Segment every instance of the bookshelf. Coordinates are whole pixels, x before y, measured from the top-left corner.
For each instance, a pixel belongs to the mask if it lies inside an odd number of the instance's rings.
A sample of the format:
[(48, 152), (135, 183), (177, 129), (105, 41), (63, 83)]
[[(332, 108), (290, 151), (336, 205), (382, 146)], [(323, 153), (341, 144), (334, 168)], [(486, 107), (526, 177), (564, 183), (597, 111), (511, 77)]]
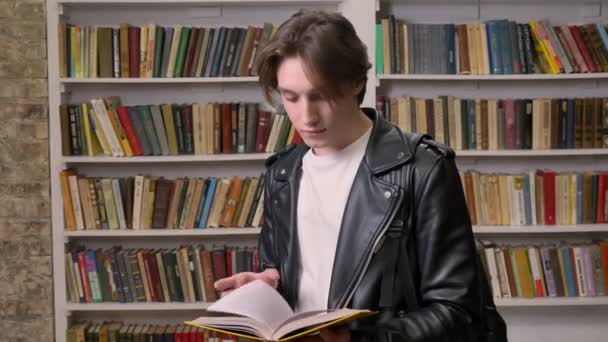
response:
[[(55, 308), (55, 341), (64, 341), (68, 319), (78, 319), (82, 313), (97, 320), (111, 318), (117, 312), (126, 318), (130, 313), (158, 318), (154, 313), (166, 311), (193, 313), (206, 307), (207, 303), (106, 303), (84, 304), (68, 303), (63, 254), (67, 242), (84, 242), (87, 247), (96, 248), (117, 241), (127, 248), (134, 246), (175, 247), (186, 240), (206, 245), (251, 243), (260, 232), (258, 228), (178, 229), (65, 231), (59, 175), (64, 168), (72, 167), (88, 176), (122, 176), (140, 173), (171, 177), (256, 176), (263, 170), (263, 162), (270, 153), (210, 155), (147, 156), (143, 157), (62, 156), (58, 105), (63, 103), (87, 101), (93, 97), (120, 94), (124, 103), (130, 104), (171, 102), (242, 101), (263, 102), (256, 77), (113, 78), (60, 78), (58, 71), (58, 23), (60, 18), (79, 25), (96, 25), (117, 26), (122, 22), (139, 25), (152, 22), (167, 26), (179, 24), (194, 26), (235, 26), (260, 25), (267, 21), (277, 25), (300, 7), (313, 7), (340, 11), (352, 21), (358, 33), (369, 48), (370, 61), (375, 65), (375, 22), (382, 14), (389, 13), (413, 22), (433, 22), (437, 23), (479, 21), (497, 17), (522, 21), (547, 17), (558, 22), (583, 21), (606, 20), (601, 1), (588, 1), (581, 4), (573, 0), (553, 1), (483, 0), (479, 1), (417, 0), (297, 0), (47, 0), (51, 187), (53, 235), (53, 269)], [(376, 75), (372, 67), (363, 106), (375, 107), (376, 95), (400, 96), (404, 94), (430, 97), (448, 94), (461, 97), (592, 96), (608, 96), (608, 73), (533, 75)], [(558, 336), (555, 341), (565, 341), (581, 337), (597, 341), (597, 336), (608, 334), (608, 328), (598, 322), (608, 311), (608, 299), (603, 297), (571, 298), (497, 299), (497, 305), (505, 310), (512, 341), (535, 341), (536, 336)], [(486, 172), (522, 172), (545, 167), (558, 171), (584, 171), (607, 170), (608, 149), (555, 149), (551, 150), (456, 150), (458, 167)], [(474, 226), (474, 232), (483, 239), (511, 242), (554, 240), (573, 238), (577, 241), (599, 238), (605, 240), (608, 235), (608, 224), (580, 225), (492, 226), (484, 225)], [(541, 314), (560, 310), (555, 322), (547, 322), (538, 318), (538, 312), (528, 313), (530, 307), (538, 308)], [(594, 332), (576, 332), (590, 322)]]

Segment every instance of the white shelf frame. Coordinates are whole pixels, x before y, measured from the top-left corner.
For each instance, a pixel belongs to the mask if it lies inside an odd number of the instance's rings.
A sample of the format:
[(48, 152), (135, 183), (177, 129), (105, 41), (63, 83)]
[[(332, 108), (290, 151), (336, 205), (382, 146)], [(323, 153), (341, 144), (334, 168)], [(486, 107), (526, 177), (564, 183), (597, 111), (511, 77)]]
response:
[(194, 237), (198, 236), (205, 237), (235, 237), (257, 235), (261, 232), (261, 228), (197, 228), (193, 229), (138, 229), (116, 230), (90, 230), (64, 231), (64, 237), (69, 238), (87, 238), (110, 237), (132, 238), (149, 237), (169, 237), (190, 236)]
[(494, 299), (496, 305), (501, 308), (512, 307), (562, 307), (585, 306), (603, 306), (608, 305), (608, 297), (602, 296), (604, 297), (552, 297), (530, 298), (506, 298)]
[(608, 79), (608, 73), (574, 73), (572, 74), (506, 74), (478, 75), (443, 74), (383, 74), (376, 76), (380, 82), (385, 81), (529, 81), (552, 80), (597, 80)]
[(172, 78), (61, 78), (60, 83), (65, 86), (89, 84), (168, 84), (182, 84), (186, 83), (190, 84), (195, 83), (209, 83), (213, 84), (218, 83), (252, 83), (258, 81), (258, 77), (252, 76), (247, 77), (186, 77), (178, 78), (180, 77)]
[[(117, 312), (140, 311), (196, 311), (206, 309), (211, 303), (207, 302), (187, 303), (176, 302), (166, 303), (144, 303), (92, 303), (88, 304), (72, 303), (66, 304), (67, 313), (76, 312)], [(584, 306), (601, 306), (608, 305), (608, 297), (543, 297), (539, 298), (505, 298), (493, 299), (498, 308), (521, 307), (561, 307)]]
[(161, 303), (157, 302), (133, 303), (119, 303), (109, 302), (107, 303), (89, 303), (85, 304), (77, 303), (66, 303), (66, 313), (77, 312), (113, 312), (136, 311), (197, 311), (206, 309), (211, 304), (207, 302), (186, 303), (178, 302)]
[(538, 225), (516, 226), (503, 226), (477, 225), (473, 226), (473, 232), (476, 234), (572, 234), (579, 233), (577, 234), (592, 233), (608, 233), (608, 224), (582, 224), (578, 225)]
[[(132, 237), (175, 237), (182, 236), (221, 237), (258, 235), (262, 228), (235, 228), (231, 227), (229, 228), (161, 229), (91, 230), (63, 231), (64, 238), (88, 238), (111, 237), (131, 238)], [(505, 235), (536, 234), (543, 234), (547, 235), (556, 234), (608, 233), (608, 224), (584, 224), (580, 225), (554, 225), (518, 226), (501, 226), (479, 225), (472, 226), (474, 234), (501, 234)]]
[(189, 155), (167, 156), (147, 156), (125, 157), (95, 156), (96, 157), (78, 156), (66, 156), (62, 157), (62, 162), (68, 164), (76, 164), (123, 163), (172, 163), (195, 162), (220, 162), (243, 161), (263, 161), (270, 157), (273, 153), (251, 153), (249, 154), (224, 154), (202, 155)]

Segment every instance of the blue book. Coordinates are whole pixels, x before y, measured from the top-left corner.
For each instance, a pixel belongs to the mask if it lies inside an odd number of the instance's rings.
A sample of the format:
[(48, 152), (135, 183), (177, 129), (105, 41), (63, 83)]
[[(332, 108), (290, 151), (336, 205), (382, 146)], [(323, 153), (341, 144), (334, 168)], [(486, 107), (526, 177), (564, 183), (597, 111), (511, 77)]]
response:
[(204, 190), (201, 195), (201, 200), (199, 201), (199, 205), (197, 209), (196, 219), (195, 220), (194, 227), (199, 227), (200, 220), (202, 219), (202, 214), (204, 209), (204, 205), (205, 199), (207, 196), (210, 180), (205, 178), (203, 188)]
[(523, 174), (523, 187), (524, 195), (525, 217), (525, 224), (527, 225), (531, 225), (532, 223), (532, 216), (531, 195), (530, 176), (529, 174), (525, 174), (524, 176)]
[(513, 74), (513, 65), (512, 46), (511, 39), (510, 25), (509, 21), (505, 20), (500, 20), (499, 27), (500, 33), (499, 35), (501, 39), (500, 43), (501, 45), (502, 58), (503, 74)]
[(566, 117), (566, 148), (575, 148), (575, 139), (574, 135), (575, 131), (575, 99), (568, 99)]
[(206, 191), (206, 195), (204, 201), (205, 201), (203, 210), (201, 218), (199, 222), (198, 228), (205, 228), (207, 223), (212, 203), (218, 180), (215, 178), (211, 178), (208, 188), (208, 191)]
[(455, 30), (455, 24), (447, 24), (444, 25), (446, 32), (447, 47), (448, 51), (447, 70), (447, 74), (456, 74), (456, 53)]
[(467, 100), (468, 114), (468, 124), (467, 122), (469, 137), (469, 149), (475, 150), (477, 145), (476, 136), (476, 121), (475, 100)]
[(567, 292), (567, 296), (572, 297), (576, 297), (577, 295), (574, 272), (572, 261), (570, 254), (570, 250), (568, 246), (563, 246), (558, 248), (561, 254), (564, 268), (564, 274), (566, 278)]
[(490, 21), (486, 22), (486, 33), (487, 35), (490, 70), (490, 74), (503, 74), (502, 61), (501, 46), (500, 44), (501, 40), (498, 28), (498, 23), (495, 19)]

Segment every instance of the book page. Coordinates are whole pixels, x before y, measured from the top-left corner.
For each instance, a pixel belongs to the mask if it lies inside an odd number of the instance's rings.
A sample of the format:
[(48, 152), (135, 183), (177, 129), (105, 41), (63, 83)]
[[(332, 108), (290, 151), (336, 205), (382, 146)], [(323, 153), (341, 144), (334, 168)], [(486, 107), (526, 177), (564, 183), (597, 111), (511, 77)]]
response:
[(223, 297), (207, 309), (209, 311), (229, 313), (249, 317), (258, 322), (261, 323), (261, 327), (274, 331), (284, 320), (290, 317), (294, 314), (291, 308), (288, 304), (276, 290), (261, 280), (256, 280), (245, 285)]

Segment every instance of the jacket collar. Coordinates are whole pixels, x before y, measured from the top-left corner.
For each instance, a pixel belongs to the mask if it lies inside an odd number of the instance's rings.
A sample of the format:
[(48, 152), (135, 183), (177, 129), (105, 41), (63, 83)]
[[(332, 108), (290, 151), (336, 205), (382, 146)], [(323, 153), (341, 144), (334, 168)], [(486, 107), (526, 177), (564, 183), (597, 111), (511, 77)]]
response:
[[(410, 144), (405, 143), (403, 136), (396, 127), (378, 115), (374, 109), (370, 108), (361, 108), (364, 113), (372, 120), (373, 125), (368, 144), (365, 151), (364, 160), (373, 174), (378, 174), (397, 166), (410, 161), (413, 155)], [(301, 166), (301, 159), (309, 148), (306, 144), (299, 144), (297, 145), (291, 145), (282, 152), (285, 153), (295, 149), (295, 151), (289, 159), (293, 162), (287, 163), (281, 163), (283, 167), (281, 167), (275, 178), (284, 181), (295, 175), (295, 171)]]

